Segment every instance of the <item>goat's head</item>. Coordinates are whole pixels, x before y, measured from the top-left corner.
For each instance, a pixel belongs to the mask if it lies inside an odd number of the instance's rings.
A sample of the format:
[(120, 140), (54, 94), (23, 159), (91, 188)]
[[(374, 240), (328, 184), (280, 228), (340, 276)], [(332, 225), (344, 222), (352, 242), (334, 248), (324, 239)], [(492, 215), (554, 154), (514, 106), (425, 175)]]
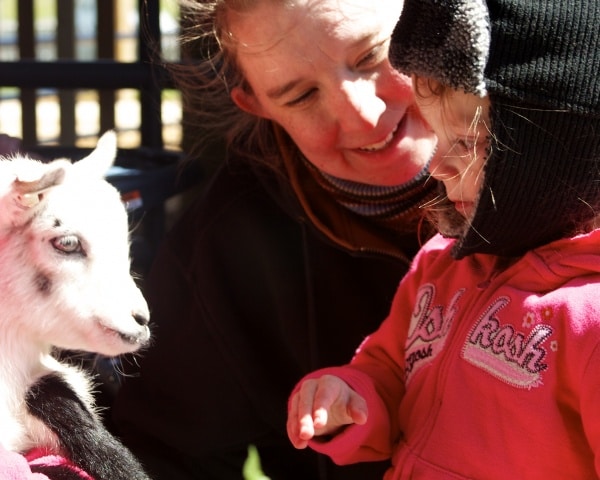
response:
[[(116, 138), (113, 132), (108, 132), (100, 140), (96, 149), (87, 157), (73, 164), (65, 159), (45, 164), (21, 157), (3, 160), (0, 166), (0, 289), (3, 293), (0, 299), (0, 324), (9, 320), (20, 325), (1, 325), (2, 329), (16, 328), (37, 343), (113, 355), (134, 351), (149, 339), (148, 307), (130, 272), (128, 219), (118, 191), (102, 178), (114, 162), (116, 151)], [(13, 172), (9, 180), (2, 179), (5, 172)]]

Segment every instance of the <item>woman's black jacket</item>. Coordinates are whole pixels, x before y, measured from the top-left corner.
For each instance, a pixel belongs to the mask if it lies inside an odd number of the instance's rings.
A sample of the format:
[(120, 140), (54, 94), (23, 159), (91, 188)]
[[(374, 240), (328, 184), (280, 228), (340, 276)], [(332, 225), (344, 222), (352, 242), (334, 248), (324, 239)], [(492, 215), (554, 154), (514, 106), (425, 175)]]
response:
[[(242, 478), (242, 466), (249, 444), (257, 446), (265, 473), (273, 480), (377, 479), (383, 475), (381, 463), (339, 467), (308, 449), (296, 451), (287, 439), (285, 426), (287, 398), (296, 382), (305, 374), (319, 367), (347, 363), (365, 336), (376, 329), (387, 313), (397, 285), (409, 265), (405, 259), (373, 253), (351, 253), (337, 246), (308, 222), (294, 195), (275, 173), (234, 160), (220, 168), (204, 195), (187, 211), (170, 231), (146, 281), (145, 291), (151, 310), (153, 344), (138, 358), (139, 370), (126, 379), (112, 412), (120, 435), (159, 480), (207, 479), (224, 480)], [(416, 235), (413, 242), (403, 250), (410, 257), (417, 249)]]

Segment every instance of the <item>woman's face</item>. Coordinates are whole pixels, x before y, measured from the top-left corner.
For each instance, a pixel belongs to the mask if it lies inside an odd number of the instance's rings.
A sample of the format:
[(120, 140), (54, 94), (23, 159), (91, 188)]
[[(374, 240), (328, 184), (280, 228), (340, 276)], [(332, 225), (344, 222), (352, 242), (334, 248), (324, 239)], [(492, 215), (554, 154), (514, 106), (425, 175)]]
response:
[(232, 99), (241, 109), (276, 122), (285, 129), (309, 161), (322, 171), (341, 178), (378, 185), (396, 185), (406, 182), (422, 169), (434, 151), (436, 139), (416, 108), (410, 79), (393, 69), (388, 58), (391, 35), (404, 3), (397, 0), (297, 0), (290, 2), (263, 0), (251, 11), (242, 13), (228, 12), (227, 19), (229, 30), (237, 43), (236, 56), (252, 92), (237, 88), (232, 89)]

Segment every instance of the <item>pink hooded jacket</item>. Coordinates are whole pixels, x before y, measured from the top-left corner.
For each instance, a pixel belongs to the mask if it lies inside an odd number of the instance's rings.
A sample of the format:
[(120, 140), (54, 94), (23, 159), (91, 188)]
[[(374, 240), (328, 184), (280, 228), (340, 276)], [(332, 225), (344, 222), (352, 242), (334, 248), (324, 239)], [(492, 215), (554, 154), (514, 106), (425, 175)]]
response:
[(533, 250), (508, 267), (498, 268), (498, 257), (478, 253), (456, 261), (449, 253), (454, 242), (437, 235), (423, 247), (397, 291), (389, 317), (360, 347), (350, 365), (321, 370), (310, 375), (315, 378), (325, 373), (338, 375), (367, 400), (369, 415), (366, 426), (351, 425), (330, 441), (312, 441), (310, 446), (341, 464), (392, 458), (393, 467), (386, 473), (385, 480), (412, 478), (427, 479), (473, 478), (484, 479), (574, 479), (599, 478), (600, 465), (600, 229), (592, 233), (558, 241)]

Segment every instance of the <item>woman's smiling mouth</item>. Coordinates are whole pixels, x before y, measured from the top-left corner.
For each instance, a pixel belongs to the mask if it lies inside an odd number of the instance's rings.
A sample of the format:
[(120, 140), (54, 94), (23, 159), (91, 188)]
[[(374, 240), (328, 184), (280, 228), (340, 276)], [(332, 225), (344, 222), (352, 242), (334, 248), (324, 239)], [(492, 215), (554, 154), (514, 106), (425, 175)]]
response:
[(359, 150), (367, 152), (374, 152), (379, 151), (387, 147), (392, 141), (395, 134), (398, 130), (398, 125), (396, 125), (392, 132), (389, 133), (385, 139), (377, 143), (363, 147), (359, 148)]

